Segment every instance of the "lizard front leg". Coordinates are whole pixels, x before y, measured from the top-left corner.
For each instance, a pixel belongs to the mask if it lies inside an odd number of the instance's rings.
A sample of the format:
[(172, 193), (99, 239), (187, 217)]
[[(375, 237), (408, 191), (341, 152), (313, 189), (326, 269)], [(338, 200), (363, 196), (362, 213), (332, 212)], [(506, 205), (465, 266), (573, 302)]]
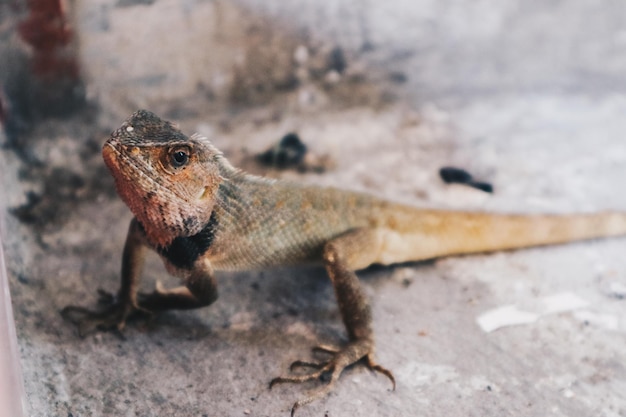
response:
[(193, 309), (203, 307), (212, 304), (218, 297), (217, 287), (213, 272), (209, 262), (201, 259), (194, 264), (194, 268), (184, 278), (186, 282), (186, 286), (181, 286), (170, 289), (165, 289), (158, 282), (156, 288), (152, 293), (146, 294), (140, 293), (138, 299), (138, 304), (141, 309), (152, 312), (156, 312), (173, 309)]
[(281, 376), (270, 381), (270, 389), (275, 383), (292, 382), (303, 382), (317, 379), (324, 374), (330, 374), (330, 380), (326, 385), (314, 391), (307, 397), (296, 402), (292, 407), (291, 416), (300, 407), (324, 396), (330, 391), (344, 369), (349, 366), (362, 360), (371, 370), (382, 373), (390, 379), (395, 390), (395, 380), (391, 372), (374, 362), (374, 344), (371, 311), (367, 298), (354, 271), (372, 263), (379, 251), (379, 237), (375, 231), (368, 229), (359, 229), (347, 233), (326, 243), (323, 255), (325, 266), (333, 285), (341, 316), (348, 333), (349, 341), (343, 348), (322, 346), (317, 349), (332, 355), (329, 361), (321, 363), (314, 363), (299, 361), (294, 362), (291, 368), (300, 367), (313, 367), (315, 371), (302, 375)]
[(137, 301), (137, 293), (144, 261), (146, 247), (145, 238), (137, 220), (133, 219), (130, 224), (123, 252), (121, 274), (121, 285), (116, 298), (100, 290), (100, 295), (102, 300), (110, 305), (101, 311), (93, 311), (80, 306), (67, 306), (61, 312), (64, 318), (78, 325), (79, 334), (82, 336), (96, 329), (113, 329), (122, 330), (128, 317), (134, 312), (140, 310)]
[(170, 289), (165, 289), (160, 285), (150, 294), (137, 293), (140, 280), (146, 247), (145, 238), (138, 222), (134, 219), (130, 225), (123, 254), (122, 263), (121, 285), (116, 298), (101, 291), (101, 297), (111, 305), (101, 311), (93, 311), (80, 306), (68, 306), (62, 310), (62, 315), (69, 320), (77, 324), (81, 335), (85, 334), (96, 329), (113, 329), (122, 330), (128, 317), (135, 312), (153, 313), (170, 309), (191, 309), (209, 305), (217, 299), (217, 289), (215, 280), (209, 263), (202, 260), (198, 261), (191, 272), (185, 276), (186, 285)]

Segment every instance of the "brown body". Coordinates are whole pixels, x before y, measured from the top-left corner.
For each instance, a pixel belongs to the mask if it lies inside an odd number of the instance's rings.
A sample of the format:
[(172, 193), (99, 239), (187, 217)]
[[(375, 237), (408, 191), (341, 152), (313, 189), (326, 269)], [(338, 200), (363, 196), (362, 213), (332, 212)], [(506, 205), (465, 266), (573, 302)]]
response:
[[(329, 188), (309, 187), (252, 176), (235, 169), (205, 138), (198, 136), (187, 137), (171, 124), (146, 111), (137, 111), (115, 132), (103, 148), (104, 159), (115, 179), (118, 192), (135, 216), (130, 226), (122, 260), (122, 282), (117, 301), (103, 312), (92, 312), (81, 307), (67, 307), (64, 314), (79, 323), (81, 332), (97, 327), (122, 329), (129, 314), (138, 311), (154, 312), (170, 309), (188, 309), (209, 305), (218, 298), (213, 271), (254, 269), (293, 264), (323, 263), (331, 280), (349, 339), (344, 347), (320, 347), (331, 354), (333, 359), (321, 364), (297, 362), (293, 365), (314, 368), (309, 374), (276, 378), (271, 383), (315, 380), (325, 373), (331, 374), (329, 383), (293, 405), (292, 414), (300, 406), (324, 395), (329, 391), (345, 367), (362, 360), (369, 367), (393, 379), (391, 372), (376, 364), (373, 359), (374, 343), (369, 305), (354, 271), (376, 263), (385, 265), (451, 255), (512, 249), (626, 234), (626, 214), (620, 213), (557, 216), (549, 215), (532, 216), (426, 210), (393, 203), (364, 194)], [(168, 271), (182, 278), (186, 285), (172, 289), (157, 288), (152, 294), (137, 294), (145, 248), (157, 251), (163, 258)]]
[(221, 196), (215, 209), (224, 225), (219, 227), (213, 244), (206, 254), (215, 269), (239, 270), (321, 262), (324, 244), (345, 233), (356, 229), (372, 230), (374, 239), (370, 243), (367, 257), (350, 265), (355, 269), (361, 269), (373, 264), (385, 265), (430, 259), (443, 256), (512, 249), (626, 234), (626, 216), (620, 213), (601, 213), (573, 215), (515, 215), (423, 209), (395, 203), (369, 195), (334, 188), (306, 187), (286, 182), (250, 181), (245, 176), (222, 186), (227, 197)]

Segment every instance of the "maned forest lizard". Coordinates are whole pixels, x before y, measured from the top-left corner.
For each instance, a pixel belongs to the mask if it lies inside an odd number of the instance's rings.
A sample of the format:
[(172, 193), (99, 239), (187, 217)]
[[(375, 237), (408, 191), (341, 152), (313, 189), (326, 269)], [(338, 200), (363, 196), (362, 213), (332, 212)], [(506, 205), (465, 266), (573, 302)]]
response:
[[(323, 263), (330, 278), (349, 340), (341, 348), (322, 345), (320, 349), (330, 354), (331, 359), (324, 363), (295, 362), (294, 366), (312, 368), (307, 374), (292, 374), (273, 379), (270, 384), (315, 380), (324, 375), (330, 375), (328, 382), (293, 405), (292, 416), (297, 408), (327, 394), (347, 366), (360, 362), (389, 378), (395, 387), (393, 373), (375, 362), (371, 310), (366, 296), (354, 271), (376, 264), (386, 265), (451, 255), (503, 250), (625, 234), (626, 214), (606, 213), (579, 215), (516, 215), (420, 209), (387, 201), (362, 193), (297, 184), (254, 176), (237, 169), (205, 138), (199, 135), (188, 137), (172, 124), (147, 111), (141, 110), (135, 113), (114, 132), (103, 147), (103, 157), (114, 178), (118, 193), (133, 213), (123, 252), (120, 289), (116, 301), (103, 311), (96, 312), (75, 306), (66, 307), (64, 315), (78, 324), (81, 333), (98, 328), (123, 328), (126, 320), (134, 311), (156, 312), (171, 309), (191, 309), (209, 305), (218, 298), (214, 270), (246, 270), (298, 264)], [(145, 251), (148, 247), (161, 256), (168, 271), (182, 279), (185, 285), (167, 290), (159, 284), (151, 294), (137, 293)]]

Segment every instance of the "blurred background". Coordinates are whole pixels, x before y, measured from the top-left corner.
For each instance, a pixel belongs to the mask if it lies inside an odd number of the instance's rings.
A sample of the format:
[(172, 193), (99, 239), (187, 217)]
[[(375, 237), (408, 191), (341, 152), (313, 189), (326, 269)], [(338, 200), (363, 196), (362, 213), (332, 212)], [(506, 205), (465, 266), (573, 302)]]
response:
[[(125, 342), (108, 333), (81, 339), (57, 312), (69, 303), (96, 306), (96, 289), (116, 290), (119, 283), (119, 261), (130, 213), (115, 195), (112, 181), (101, 160), (100, 149), (108, 134), (136, 109), (146, 108), (180, 125), (184, 132), (206, 134), (234, 164), (252, 172), (296, 181), (363, 190), (414, 204), (494, 211), (561, 212), (626, 209), (622, 180), (626, 175), (626, 2), (604, 0), (528, 1), (394, 0), (270, 1), (244, 0), (1, 0), (0, 9), (0, 146), (2, 230), (29, 416), (174, 415), (284, 415), (306, 387), (280, 387), (268, 393), (265, 385), (319, 340), (341, 341), (344, 335), (330, 288), (320, 270), (220, 274), (220, 302), (199, 312), (174, 313), (128, 329)], [(390, 394), (386, 382), (357, 368), (348, 372), (330, 397), (300, 411), (317, 415), (516, 415), (625, 416), (626, 268), (623, 239), (539, 250), (438, 261), (432, 264), (368, 271), (363, 277), (373, 301), (380, 362), (396, 372), (399, 390)], [(475, 317), (495, 306), (513, 304), (533, 305), (544, 296), (573, 291), (589, 303), (584, 311), (487, 334), (476, 325)], [(443, 166), (460, 167), (494, 186), (494, 193), (445, 184), (437, 174)], [(292, 166), (277, 162), (270, 151), (290, 133), (305, 145), (306, 155)], [(174, 286), (155, 256), (146, 267), (146, 289), (152, 288), (155, 277)]]

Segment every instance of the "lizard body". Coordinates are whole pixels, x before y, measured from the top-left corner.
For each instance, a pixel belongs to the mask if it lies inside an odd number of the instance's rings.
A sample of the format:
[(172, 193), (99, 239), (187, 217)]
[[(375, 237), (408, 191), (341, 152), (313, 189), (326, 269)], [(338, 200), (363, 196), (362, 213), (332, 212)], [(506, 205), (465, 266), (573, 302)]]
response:
[[(362, 360), (372, 369), (388, 376), (395, 385), (391, 372), (376, 364), (373, 358), (374, 345), (369, 304), (354, 272), (373, 264), (388, 264), (429, 259), (442, 256), (512, 249), (626, 234), (626, 213), (604, 213), (577, 215), (517, 215), (445, 211), (417, 208), (387, 201), (370, 195), (336, 189), (301, 185), (249, 175), (233, 167), (207, 139), (197, 135), (187, 137), (171, 124), (146, 111), (137, 111), (113, 134), (103, 147), (103, 157), (115, 180), (118, 192), (135, 216), (131, 223), (122, 259), (122, 282), (117, 302), (103, 312), (92, 312), (80, 307), (67, 307), (63, 312), (79, 323), (81, 332), (94, 327), (123, 327), (128, 316), (135, 311), (155, 312), (173, 308), (186, 309), (210, 305), (218, 296), (213, 270), (246, 270), (298, 264), (323, 263), (331, 279), (349, 340), (344, 347), (321, 347), (334, 356), (328, 362), (317, 364), (297, 362), (293, 365), (314, 368), (309, 374), (275, 378), (271, 383), (315, 380), (324, 373), (331, 373), (330, 382), (293, 406), (292, 411), (328, 392), (345, 367)], [(150, 248), (160, 254), (169, 272), (180, 277), (186, 285), (171, 289), (158, 288), (151, 294), (137, 294), (145, 248)]]
[(622, 215), (600, 214), (568, 216), (548, 215), (503, 215), (423, 209), (391, 202), (367, 194), (326, 187), (305, 186), (279, 181), (260, 180), (255, 177), (239, 173), (219, 187), (214, 214), (218, 220), (212, 226), (215, 230), (214, 240), (204, 255), (217, 270), (243, 270), (312, 263), (322, 263), (323, 244), (351, 230), (364, 229), (375, 231), (370, 250), (372, 256), (350, 265), (356, 269), (362, 269), (372, 264), (389, 265), (399, 263), (425, 260), (448, 255), (474, 253), (560, 243), (622, 233), (626, 232), (626, 224)]

